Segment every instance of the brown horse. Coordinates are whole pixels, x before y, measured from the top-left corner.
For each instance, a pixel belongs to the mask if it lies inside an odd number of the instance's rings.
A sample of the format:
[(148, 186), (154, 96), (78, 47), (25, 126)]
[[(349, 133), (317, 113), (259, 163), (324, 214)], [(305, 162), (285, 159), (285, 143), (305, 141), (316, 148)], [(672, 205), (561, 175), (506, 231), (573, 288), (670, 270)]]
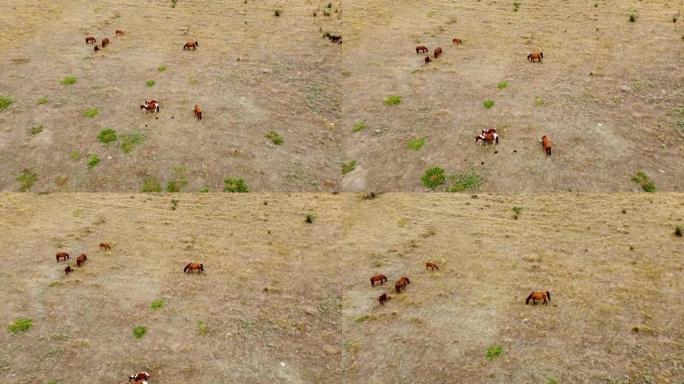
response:
[(543, 301), (543, 304), (546, 305), (551, 301), (550, 292), (546, 291), (547, 292), (539, 291), (533, 291), (527, 298), (525, 303), (528, 304), (531, 299), (533, 303), (533, 305), (536, 305), (536, 301)]
[(100, 243), (99, 246), (101, 250), (111, 250), (111, 245), (103, 242), (104, 243)]
[(61, 259), (65, 261), (68, 259), (70, 259), (70, 255), (68, 253), (64, 252), (60, 252), (56, 254), (56, 259), (58, 263), (60, 260)]
[(193, 41), (189, 41), (183, 46), (183, 50), (190, 50), (190, 49), (194, 50), (198, 47), (198, 43), (197, 41), (191, 42)]
[(330, 41), (330, 42), (338, 44), (342, 44), (342, 36), (338, 35), (329, 35), (328, 37)]
[(427, 47), (423, 46), (417, 46), (416, 49), (416, 54), (423, 53), (428, 53), (429, 51)]
[(101, 42), (102, 48), (104, 48), (108, 45), (109, 45), (110, 42), (108, 38), (103, 38)]
[(430, 262), (426, 262), (425, 264), (426, 266), (426, 270), (429, 269), (431, 269), (433, 272), (436, 268), (436, 270), (439, 270), (438, 266), (434, 263)]
[(437, 47), (434, 51), (434, 55), (435, 59), (439, 57), (443, 52), (442, 48), (441, 47)]
[(410, 280), (406, 277), (401, 277), (395, 284), (395, 289), (397, 293), (401, 293), (404, 289), (405, 290), (407, 285), (410, 284)]
[(68, 274), (74, 271), (70, 266), (66, 266), (64, 270), (65, 273), (68, 277)]
[(100, 49), (96, 44), (94, 47), (94, 52), (98, 52)]
[(197, 120), (201, 120), (202, 118), (202, 111), (200, 106), (196, 104), (193, 111), (195, 116), (196, 116)]
[(546, 152), (547, 156), (550, 156), (551, 154), (551, 149), (552, 147), (550, 138), (548, 136), (544, 135), (545, 136), (542, 136), (541, 142), (543, 150)]
[(427, 55), (424, 59), (425, 64), (429, 64), (432, 61), (430, 57), (428, 56)]
[(129, 376), (129, 382), (134, 381), (138, 382), (141, 381), (145, 381), (149, 380), (150, 376), (149, 373), (143, 371), (136, 374), (132, 375)]
[(83, 252), (82, 254), (78, 256), (76, 260), (77, 264), (77, 267), (81, 267), (86, 262), (87, 258), (87, 257)]
[(483, 131), (483, 133), (475, 137), (475, 141), (477, 144), (478, 140), (482, 140), (486, 145), (495, 143), (498, 144), (498, 136), (494, 131), (486, 130), (488, 131)]
[(452, 44), (457, 45), (462, 45), (462, 40), (458, 38), (453, 38), (452, 43)]
[(140, 105), (140, 109), (142, 110), (144, 109), (149, 113), (159, 112), (160, 110), (159, 102), (153, 99), (151, 100), (145, 100), (144, 104)]
[(85, 38), (85, 40), (86, 44), (90, 44), (91, 43), (95, 44), (97, 42), (96, 38), (92, 37), (93, 36), (89, 36)]
[(387, 277), (385, 275), (381, 274), (373, 276), (370, 279), (371, 284), (373, 287), (375, 283), (378, 282), (382, 285), (387, 281)]
[(378, 297), (378, 302), (379, 300), (380, 305), (384, 305), (386, 301), (388, 301), (392, 298), (389, 296), (385, 293), (384, 293)]
[(125, 34), (124, 31), (120, 30), (116, 30), (115, 33), (116, 36), (123, 36)]
[(534, 61), (541, 63), (543, 58), (543, 52), (531, 52), (527, 57), (528, 61), (532, 62), (536, 62)]
[(198, 273), (203, 273), (204, 271), (204, 269), (203, 264), (199, 263), (188, 263), (184, 269), (184, 272), (189, 273), (191, 273), (195, 271), (198, 271)]

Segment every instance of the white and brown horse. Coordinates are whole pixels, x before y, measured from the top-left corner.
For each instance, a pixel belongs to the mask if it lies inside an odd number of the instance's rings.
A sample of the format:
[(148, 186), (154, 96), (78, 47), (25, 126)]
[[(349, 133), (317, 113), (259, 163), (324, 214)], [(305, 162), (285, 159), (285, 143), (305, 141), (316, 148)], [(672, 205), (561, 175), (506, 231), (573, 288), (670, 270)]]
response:
[(482, 140), (485, 144), (485, 145), (497, 143), (498, 145), (498, 134), (497, 134), (495, 129), (486, 129), (488, 130), (483, 130), (481, 134), (475, 137), (475, 141), (476, 143), (480, 140)]

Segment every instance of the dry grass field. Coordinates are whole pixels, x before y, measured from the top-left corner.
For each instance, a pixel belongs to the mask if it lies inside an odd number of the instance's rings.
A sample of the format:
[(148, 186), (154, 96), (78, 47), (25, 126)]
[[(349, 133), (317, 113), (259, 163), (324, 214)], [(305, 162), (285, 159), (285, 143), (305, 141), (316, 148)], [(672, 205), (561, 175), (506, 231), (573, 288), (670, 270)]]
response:
[[(482, 177), (472, 188), (488, 192), (586, 191), (591, 192), (637, 191), (630, 178), (643, 169), (663, 192), (684, 189), (684, 105), (683, 101), (684, 29), (672, 20), (682, 11), (682, 1), (581, 1), (547, 0), (520, 1), (374, 0), (335, 1), (211, 0), (145, 1), (5, 0), (0, 18), (0, 93), (14, 101), (0, 111), (0, 189), (15, 191), (23, 186), (16, 178), (26, 169), (35, 174), (32, 191), (141, 192), (144, 187), (188, 191), (222, 191), (225, 177), (243, 178), (251, 191), (424, 191), (420, 177), (429, 166), (441, 166), (451, 175), (471, 171)], [(497, 127), (503, 139), (496, 149), (477, 146), (472, 139), (483, 127)], [(428, 65), (413, 51), (417, 44), (444, 47), (445, 55)], [(111, 45), (95, 55), (83, 39), (87, 35), (111, 38)], [(161, 111), (156, 117), (140, 112), (137, 106), (150, 97), (160, 99)], [(555, 145), (553, 157), (545, 158), (538, 143), (543, 134), (550, 135)], [(118, 139), (105, 145), (97, 141), (100, 130), (115, 129)], [(531, 64), (524, 59), (533, 49), (545, 52), (544, 64)], [(343, 45), (331, 44), (321, 36), (326, 30), (343, 35)], [(204, 119), (197, 123), (191, 112), (196, 102), (204, 108)], [(387, 107), (382, 101), (390, 95), (402, 96), (401, 104)], [(187, 39), (200, 42), (196, 52), (181, 50)], [(285, 142), (278, 146), (265, 136), (275, 130)], [(463, 46), (451, 46), (454, 35), (463, 39)], [(60, 84), (67, 76), (75, 77), (75, 85)], [(127, 31), (125, 37), (113, 37), (115, 28)], [(489, 110), (482, 106), (485, 99), (495, 102)]]
[[(370, 201), (353, 194), (247, 194), (239, 195), (199, 194), (164, 195), (116, 194), (4, 194), (0, 195), (0, 240), (4, 254), (0, 280), (4, 306), (0, 314), (0, 382), (9, 384), (42, 383), (123, 383), (130, 372), (145, 368), (153, 375), (152, 383), (554, 383), (681, 383), (684, 379), (683, 240), (673, 234), (675, 225), (684, 225), (684, 197), (680, 194), (567, 194), (506, 196), (453, 194), (384, 194)], [(66, 277), (53, 255), (59, 251), (89, 254), (87, 264)], [(551, 305), (525, 306), (524, 299), (531, 290), (551, 290)], [(11, 334), (5, 325), (20, 318), (32, 318), (33, 326), (23, 333)], [(205, 263), (205, 275), (184, 275), (181, 270), (188, 261)], [(413, 282), (401, 296), (391, 292), (394, 281), (403, 274)], [(367, 277), (384, 272), (390, 279), (388, 286), (371, 288)], [(390, 292), (391, 300), (382, 308), (375, 299), (382, 292)], [(423, 261), (436, 261), (440, 271), (425, 271)], [(137, 341), (133, 327), (147, 326), (147, 334)], [(112, 251), (101, 251), (96, 247), (102, 240), (112, 243)], [(162, 308), (151, 309), (153, 301), (164, 300)], [(315, 216), (312, 224), (304, 221), (307, 214)]]

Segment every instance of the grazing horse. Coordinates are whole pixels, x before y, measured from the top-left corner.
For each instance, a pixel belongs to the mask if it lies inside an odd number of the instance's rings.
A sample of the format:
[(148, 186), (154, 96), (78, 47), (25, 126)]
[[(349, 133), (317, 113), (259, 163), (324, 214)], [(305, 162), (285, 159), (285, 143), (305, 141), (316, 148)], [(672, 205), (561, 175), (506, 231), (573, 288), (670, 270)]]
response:
[(94, 47), (94, 52), (98, 52), (100, 49), (96, 44)]
[(82, 254), (78, 256), (76, 260), (77, 264), (77, 267), (81, 267), (86, 262), (87, 258), (87, 257), (83, 252)]
[(427, 56), (424, 58), (425, 64), (429, 64), (432, 61), (430, 57), (428, 56)]
[(387, 277), (384, 275), (380, 274), (378, 275), (372, 276), (370, 279), (371, 284), (373, 287), (375, 283), (378, 282), (382, 285), (387, 281)]
[(68, 277), (68, 274), (74, 271), (70, 266), (66, 266), (64, 270), (65, 273)]
[(100, 243), (99, 246), (101, 250), (111, 250), (111, 245), (103, 242), (104, 243)]
[(151, 100), (145, 100), (144, 104), (140, 105), (140, 110), (145, 109), (147, 113), (159, 112), (160, 110), (159, 102), (157, 100), (153, 99)]
[(56, 254), (56, 259), (58, 263), (62, 258), (65, 262), (68, 259), (70, 259), (70, 255), (68, 253), (64, 252), (60, 252)]
[(341, 44), (342, 44), (342, 37), (339, 35), (331, 35), (330, 34), (329, 39), (332, 43)]
[(488, 130), (475, 137), (475, 141), (477, 144), (478, 140), (482, 140), (486, 145), (495, 143), (498, 144), (498, 136), (495, 132), (495, 131)]
[(145, 381), (149, 380), (150, 376), (149, 373), (143, 371), (139, 372), (139, 373), (132, 375), (129, 376), (129, 382), (134, 381), (138, 382), (139, 381)]
[(115, 33), (116, 36), (123, 36), (125, 34), (124, 31), (120, 30), (116, 30)]
[(525, 303), (528, 304), (531, 299), (533, 303), (533, 305), (536, 305), (536, 301), (543, 301), (543, 304), (546, 305), (551, 301), (550, 292), (546, 291), (547, 292), (539, 291), (533, 291), (527, 298)]
[(531, 52), (527, 57), (528, 61), (532, 62), (536, 62), (534, 61), (541, 63), (543, 58), (543, 52)]
[(546, 152), (547, 156), (550, 156), (551, 154), (551, 149), (552, 147), (550, 138), (548, 136), (544, 135), (545, 136), (542, 136), (541, 142), (543, 150)]
[(193, 41), (189, 41), (183, 46), (183, 50), (190, 50), (192, 47), (192, 50), (196, 50), (197, 46), (198, 48), (198, 43), (197, 41), (191, 42)]
[(184, 269), (184, 272), (189, 273), (191, 273), (195, 271), (195, 270), (199, 272), (197, 273), (203, 273), (204, 271), (204, 269), (203, 264), (199, 263), (188, 263)]
[(202, 118), (202, 111), (200, 106), (196, 104), (194, 107), (194, 114), (198, 120), (201, 120)]
[(95, 44), (97, 42), (96, 38), (92, 37), (93, 36), (89, 36), (85, 38), (85, 40), (86, 44), (90, 44), (91, 43)]
[(441, 47), (437, 47), (434, 51), (434, 55), (435, 59), (439, 57), (443, 52), (442, 48)]
[(386, 301), (388, 301), (392, 298), (389, 296), (385, 293), (384, 293), (378, 297), (378, 302), (379, 300), (380, 305), (384, 305)]
[(425, 264), (426, 266), (426, 270), (429, 269), (431, 269), (433, 272), (436, 268), (436, 270), (439, 270), (438, 266), (434, 263), (430, 262), (426, 262)]
[(406, 277), (401, 277), (395, 284), (395, 289), (397, 293), (401, 293), (405, 289), (408, 284), (410, 284), (410, 280)]
[(102, 48), (104, 48), (108, 45), (109, 45), (110, 42), (108, 38), (103, 38), (101, 42)]
[(457, 45), (462, 45), (462, 40), (458, 38), (453, 38), (452, 43), (452, 44)]
[(416, 54), (423, 53), (428, 53), (429, 51), (427, 47), (423, 46), (417, 46), (416, 49)]

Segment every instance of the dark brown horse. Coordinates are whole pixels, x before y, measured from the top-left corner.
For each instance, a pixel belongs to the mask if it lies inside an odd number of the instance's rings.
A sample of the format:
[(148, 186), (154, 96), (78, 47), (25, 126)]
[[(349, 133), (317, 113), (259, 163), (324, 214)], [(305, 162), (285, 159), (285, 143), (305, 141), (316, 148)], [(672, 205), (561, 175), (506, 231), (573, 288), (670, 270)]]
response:
[(384, 293), (378, 297), (378, 302), (379, 300), (380, 305), (384, 305), (386, 301), (388, 301), (392, 298), (389, 296), (385, 293)]
[(423, 53), (428, 53), (429, 51), (427, 47), (425, 46), (417, 46), (416, 49), (416, 54)]
[(193, 111), (195, 116), (196, 116), (197, 120), (201, 120), (202, 118), (202, 111), (201, 107), (197, 104), (196, 104)]
[(436, 268), (436, 270), (439, 270), (438, 266), (434, 263), (430, 262), (426, 262), (425, 264), (426, 266), (426, 270), (429, 269), (431, 269), (433, 272)]
[(65, 273), (68, 277), (68, 274), (74, 271), (70, 266), (66, 266), (64, 270)]
[(87, 44), (91, 44), (89, 43), (95, 44), (97, 42), (96, 38), (92, 37), (93, 36), (89, 36), (85, 38), (86, 45)]
[(120, 30), (116, 30), (115, 33), (116, 36), (123, 36), (125, 34), (124, 31)]
[(198, 271), (198, 273), (203, 273), (204, 269), (203, 264), (199, 263), (188, 263), (184, 269), (185, 274), (186, 273), (191, 273), (195, 271)]
[(457, 45), (462, 45), (462, 40), (458, 38), (453, 38), (452, 43), (452, 44)]
[(183, 46), (183, 50), (190, 50), (190, 49), (194, 50), (198, 47), (198, 43), (197, 41), (191, 42), (193, 41), (189, 41)]
[(541, 63), (543, 58), (543, 52), (531, 52), (527, 57), (528, 61), (532, 62), (536, 62), (534, 61)]
[(428, 56), (427, 55), (424, 59), (425, 64), (429, 64), (432, 61), (430, 57)]
[(96, 44), (94, 47), (94, 52), (98, 52), (100, 49)]
[(551, 154), (551, 150), (552, 146), (550, 138), (548, 136), (544, 135), (541, 140), (543, 150), (546, 152), (547, 156), (550, 156)]
[(65, 261), (68, 259), (70, 259), (70, 255), (68, 253), (64, 252), (60, 252), (56, 254), (56, 259), (58, 263), (60, 260), (61, 259)]
[(396, 281), (395, 285), (395, 289), (397, 293), (400, 293), (405, 290), (408, 284), (410, 284), (410, 280), (406, 277), (401, 277), (400, 279)]
[(149, 373), (143, 371), (136, 374), (132, 375), (129, 376), (129, 382), (134, 381), (138, 382), (141, 381), (145, 381), (149, 380), (150, 376)]
[(547, 292), (541, 291), (534, 291), (527, 297), (526, 302), (526, 306), (532, 299), (533, 305), (536, 305), (536, 301), (543, 301), (543, 304), (546, 305), (551, 301), (550, 292), (546, 291)]
[(370, 279), (371, 284), (373, 287), (375, 283), (378, 282), (382, 285), (387, 281), (387, 277), (384, 275), (380, 274), (378, 275), (372, 276)]
[(100, 243), (99, 246), (101, 250), (111, 250), (111, 245), (107, 243), (103, 242), (104, 243)]
[(103, 38), (101, 42), (102, 48), (104, 48), (108, 45), (109, 45), (110, 42), (108, 38)]
[(77, 264), (77, 267), (81, 267), (86, 262), (87, 258), (87, 257), (83, 252), (82, 254), (78, 256), (76, 260)]
[(330, 41), (330, 42), (338, 44), (342, 44), (342, 36), (338, 35), (330, 35), (328, 37)]
[(437, 47), (434, 51), (434, 55), (435, 59), (439, 57), (443, 52), (442, 48), (441, 47)]

